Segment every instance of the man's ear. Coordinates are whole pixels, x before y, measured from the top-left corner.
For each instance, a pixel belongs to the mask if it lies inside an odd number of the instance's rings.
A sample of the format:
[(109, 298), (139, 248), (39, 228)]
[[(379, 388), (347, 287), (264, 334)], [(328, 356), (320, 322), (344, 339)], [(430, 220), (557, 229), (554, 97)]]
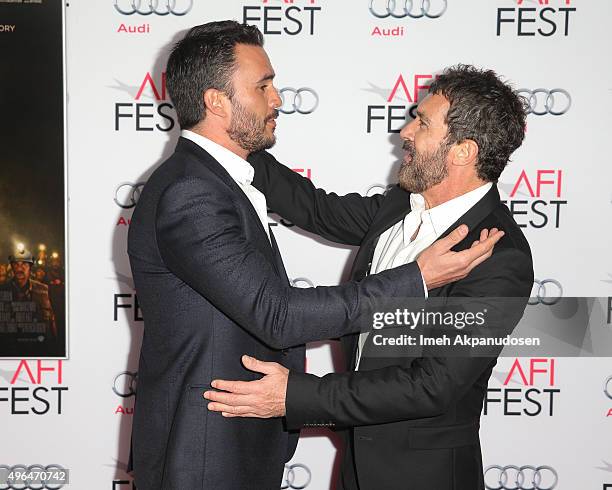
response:
[(223, 92), (214, 88), (210, 88), (204, 92), (203, 97), (207, 115), (208, 114), (211, 113), (217, 116), (224, 118), (228, 116), (227, 104), (228, 100), (227, 95)]
[(477, 143), (473, 140), (469, 139), (466, 139), (456, 144), (453, 153), (453, 164), (457, 166), (465, 166), (477, 163), (477, 161), (479, 150)]

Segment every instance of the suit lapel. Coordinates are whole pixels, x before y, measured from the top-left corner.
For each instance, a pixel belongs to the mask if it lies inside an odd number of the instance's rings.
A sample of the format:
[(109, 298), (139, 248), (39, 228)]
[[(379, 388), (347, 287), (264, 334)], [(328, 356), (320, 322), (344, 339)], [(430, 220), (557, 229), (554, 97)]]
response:
[(274, 249), (275, 243), (271, 244), (273, 239), (271, 233), (269, 241), (262, 223), (251, 202), (240, 187), (222, 165), (201, 147), (190, 140), (186, 138), (180, 137), (177, 143), (176, 151), (188, 153), (192, 155), (203, 164), (228, 186), (239, 201), (244, 209), (250, 214), (250, 222), (261, 231), (256, 235), (261, 248), (269, 258), (280, 277), (284, 275), (284, 266), (279, 268), (279, 259), (282, 262), (278, 248)]
[[(460, 225), (464, 224), (468, 226), (469, 230), (468, 236), (462, 241), (452, 248), (455, 252), (468, 249), (475, 238), (475, 234), (478, 226), (485, 218), (493, 212), (500, 202), (499, 193), (496, 184), (493, 184), (490, 190), (471, 208), (447, 229), (441, 234), (438, 240), (444, 238)], [(402, 191), (404, 195), (396, 192), (394, 198), (388, 210), (385, 210), (380, 221), (377, 220), (375, 233), (377, 238), (390, 226), (398, 221), (410, 211), (409, 193)], [(346, 347), (352, 354), (350, 366), (354, 371), (356, 359), (356, 350), (358, 335), (347, 339)], [(444, 296), (444, 288), (447, 286), (443, 286), (429, 291), (429, 297)], [(362, 365), (373, 369), (372, 364), (367, 357), (362, 360)], [(404, 200), (408, 201), (407, 208)], [(391, 198), (391, 192), (388, 197)], [(387, 203), (385, 199), (385, 208)]]
[(491, 188), (479, 201), (446, 230), (441, 234), (438, 240), (445, 237), (461, 224), (466, 224), (469, 229), (468, 237), (454, 247), (453, 250), (457, 251), (469, 248), (471, 241), (473, 241), (472, 232), (495, 208), (500, 202), (500, 196), (496, 184), (493, 184)]

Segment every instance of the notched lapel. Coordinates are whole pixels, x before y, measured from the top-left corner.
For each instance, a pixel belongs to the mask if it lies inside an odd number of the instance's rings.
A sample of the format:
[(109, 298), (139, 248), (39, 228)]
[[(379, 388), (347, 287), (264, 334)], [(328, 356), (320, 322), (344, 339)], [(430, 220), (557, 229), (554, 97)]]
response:
[(177, 143), (176, 151), (190, 154), (205, 166), (225, 183), (250, 215), (254, 224), (261, 232), (256, 235), (261, 246), (260, 248), (265, 251), (271, 261), (279, 274), (282, 275), (278, 269), (276, 254), (272, 247), (267, 234), (256, 211), (248, 198), (240, 187), (222, 165), (201, 147), (190, 140), (186, 138), (180, 137)]

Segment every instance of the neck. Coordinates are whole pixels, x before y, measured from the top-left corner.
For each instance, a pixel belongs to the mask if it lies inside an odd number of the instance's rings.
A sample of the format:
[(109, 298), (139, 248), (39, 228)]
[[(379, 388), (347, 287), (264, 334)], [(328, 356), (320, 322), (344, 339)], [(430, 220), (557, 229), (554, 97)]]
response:
[(249, 152), (241, 147), (233, 140), (232, 140), (224, 129), (202, 122), (189, 130), (202, 136), (227, 149), (241, 158), (245, 160), (247, 159)]
[(449, 176), (442, 182), (428, 189), (422, 193), (428, 209), (435, 207), (478, 188), (487, 183), (487, 182), (476, 177), (473, 178), (466, 182), (463, 178), (452, 178)]

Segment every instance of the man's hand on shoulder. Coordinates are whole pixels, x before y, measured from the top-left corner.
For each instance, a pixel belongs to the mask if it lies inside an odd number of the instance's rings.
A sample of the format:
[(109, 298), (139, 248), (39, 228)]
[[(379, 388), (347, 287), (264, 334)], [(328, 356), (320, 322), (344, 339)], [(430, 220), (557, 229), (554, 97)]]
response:
[(481, 232), (480, 239), (474, 242), (470, 248), (456, 253), (450, 249), (467, 237), (468, 229), (467, 225), (461, 225), (444, 238), (437, 241), (422, 252), (417, 260), (422, 275), (428, 289), (430, 290), (461, 279), (467, 276), (472, 269), (487, 259), (492, 255), (494, 245), (504, 236), (504, 232), (494, 228), (489, 231), (485, 229)]

